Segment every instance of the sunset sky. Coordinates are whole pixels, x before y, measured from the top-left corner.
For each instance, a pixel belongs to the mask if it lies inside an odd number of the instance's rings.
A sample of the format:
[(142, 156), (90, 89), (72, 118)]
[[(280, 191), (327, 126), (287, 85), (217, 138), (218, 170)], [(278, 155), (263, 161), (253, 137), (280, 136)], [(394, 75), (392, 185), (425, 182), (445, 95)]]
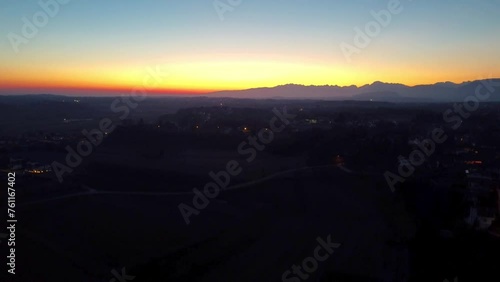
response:
[(160, 68), (169, 74), (157, 87), (157, 92), (207, 92), (217, 90), (268, 87), (290, 83), (310, 85), (362, 85), (376, 81), (395, 82), (411, 85), (448, 81), (459, 82), (488, 77), (500, 77), (500, 0), (401, 0), (402, 13), (392, 15), (392, 20), (368, 46), (347, 60), (340, 48), (342, 42), (354, 45), (355, 27), (364, 28), (373, 18), (369, 11), (386, 9), (390, 0), (246, 0), (220, 17), (211, 0), (108, 0), (104, 1), (74, 0), (59, 7), (59, 11), (31, 38), (20, 44), (16, 53), (12, 43), (12, 33), (22, 37), (23, 17), (33, 20), (33, 15), (43, 10), (35, 0), (0, 0), (0, 94), (37, 93), (70, 94), (124, 92), (141, 85), (150, 68)]

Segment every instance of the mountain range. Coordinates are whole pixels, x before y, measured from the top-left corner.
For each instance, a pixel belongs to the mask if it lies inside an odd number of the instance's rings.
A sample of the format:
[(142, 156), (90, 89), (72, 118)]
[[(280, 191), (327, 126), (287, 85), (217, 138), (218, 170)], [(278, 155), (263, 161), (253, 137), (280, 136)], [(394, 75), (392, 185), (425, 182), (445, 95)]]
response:
[(463, 101), (469, 96), (474, 96), (478, 87), (481, 87), (480, 94), (492, 93), (486, 101), (500, 101), (500, 79), (486, 79), (460, 83), (444, 82), (428, 85), (424, 85), (408, 86), (403, 84), (387, 83), (378, 81), (371, 84), (360, 86), (338, 86), (334, 85), (316, 86), (310, 86), (294, 84), (289, 84), (265, 88), (255, 88), (244, 90), (235, 90), (214, 92), (209, 94), (210, 97), (253, 98), (283, 99), (287, 98), (298, 99), (350, 100), (373, 101), (400, 102), (458, 102)]

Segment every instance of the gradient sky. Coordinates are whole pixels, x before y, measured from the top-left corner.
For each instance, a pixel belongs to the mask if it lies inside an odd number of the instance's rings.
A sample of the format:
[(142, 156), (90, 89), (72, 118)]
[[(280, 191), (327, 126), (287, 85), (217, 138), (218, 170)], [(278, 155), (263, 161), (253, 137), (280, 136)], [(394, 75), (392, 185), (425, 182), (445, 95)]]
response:
[(223, 22), (219, 17), (211, 0), (107, 0), (103, 1), (73, 0), (60, 7), (60, 11), (27, 43), (19, 45), (19, 53), (15, 52), (8, 37), (11, 32), (22, 36), (23, 16), (32, 19), (34, 13), (42, 10), (35, 0), (0, 0), (0, 93), (54, 93), (63, 94), (98, 93), (114, 90), (124, 92), (141, 85), (148, 68), (160, 67), (170, 75), (157, 86), (157, 91), (178, 92), (205, 92), (214, 90), (268, 87), (290, 83), (310, 85), (361, 85), (378, 81), (403, 83), (411, 85), (448, 81), (459, 82), (489, 77), (500, 77), (500, 0), (401, 0), (403, 11), (398, 15), (394, 15), (390, 23), (367, 47), (347, 61), (339, 47), (342, 42), (353, 44), (355, 26), (362, 28), (373, 19), (369, 11), (385, 9), (389, 0), (245, 0), (232, 11), (225, 13)]

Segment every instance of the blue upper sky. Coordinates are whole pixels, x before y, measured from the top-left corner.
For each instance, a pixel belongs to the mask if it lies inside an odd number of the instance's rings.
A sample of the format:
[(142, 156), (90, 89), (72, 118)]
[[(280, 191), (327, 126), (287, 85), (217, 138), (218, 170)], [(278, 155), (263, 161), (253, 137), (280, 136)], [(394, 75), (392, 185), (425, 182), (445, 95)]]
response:
[[(13, 88), (21, 86), (45, 87), (126, 86), (128, 81), (138, 81), (139, 69), (156, 64), (166, 66), (175, 78), (165, 84), (164, 88), (217, 89), (274, 85), (288, 82), (310, 84), (363, 84), (377, 80), (414, 84), (445, 80), (459, 81), (488, 76), (500, 76), (500, 0), (401, 0), (401, 13), (393, 14), (389, 25), (382, 28), (369, 45), (347, 58), (341, 47), (342, 42), (354, 46), (355, 26), (363, 29), (367, 23), (374, 20), (371, 11), (386, 10), (389, 0), (243, 0), (220, 17), (212, 0), (108, 0), (104, 1), (74, 0), (59, 7), (59, 11), (26, 43), (18, 44), (16, 52), (9, 34), (22, 35), (23, 16), (31, 20), (34, 14), (43, 10), (38, 1), (0, 0), (0, 82)], [(78, 79), (83, 69), (90, 75), (87, 80)], [(219, 0), (225, 4), (230, 0)]]

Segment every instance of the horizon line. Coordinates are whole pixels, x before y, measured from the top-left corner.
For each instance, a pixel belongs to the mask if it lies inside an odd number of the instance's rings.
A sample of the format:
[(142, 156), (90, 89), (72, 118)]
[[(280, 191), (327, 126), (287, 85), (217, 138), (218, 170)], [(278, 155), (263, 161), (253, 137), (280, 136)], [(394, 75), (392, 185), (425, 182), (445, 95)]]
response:
[[(418, 84), (411, 85), (397, 82), (387, 82), (376, 80), (370, 83), (359, 85), (354, 84), (350, 85), (326, 84), (322, 85), (316, 84), (309, 84), (289, 83), (272, 86), (265, 86), (240, 89), (201, 90), (191, 89), (167, 88), (157, 89), (145, 89), (148, 96), (203, 96), (223, 92), (240, 91), (244, 91), (256, 89), (271, 89), (286, 86), (320, 87), (334, 87), (345, 88), (352, 87), (361, 88), (379, 83), (381, 84), (394, 85), (401, 85), (406, 87), (429, 86), (440, 84), (446, 84), (450, 83), (456, 85), (462, 85), (477, 81), (490, 80), (499, 80), (500, 78), (483, 78), (485, 79), (468, 80), (459, 82), (451, 81), (439, 81), (434, 83)], [(41, 87), (39, 91), (34, 92), (14, 93), (9, 93), (6, 91), (18, 91), (22, 89), (36, 89), (36, 87), (12, 87), (0, 88), (0, 96), (18, 96), (41, 95), (70, 96), (81, 97), (89, 96), (90, 97), (96, 96), (105, 97), (116, 97), (111, 93), (120, 94), (129, 93), (135, 89), (135, 87), (130, 88), (124, 87), (111, 88), (111, 87), (54, 87)], [(94, 94), (77, 95), (77, 92), (93, 92)], [(61, 91), (66, 92), (75, 92), (72, 94), (60, 94)]]

